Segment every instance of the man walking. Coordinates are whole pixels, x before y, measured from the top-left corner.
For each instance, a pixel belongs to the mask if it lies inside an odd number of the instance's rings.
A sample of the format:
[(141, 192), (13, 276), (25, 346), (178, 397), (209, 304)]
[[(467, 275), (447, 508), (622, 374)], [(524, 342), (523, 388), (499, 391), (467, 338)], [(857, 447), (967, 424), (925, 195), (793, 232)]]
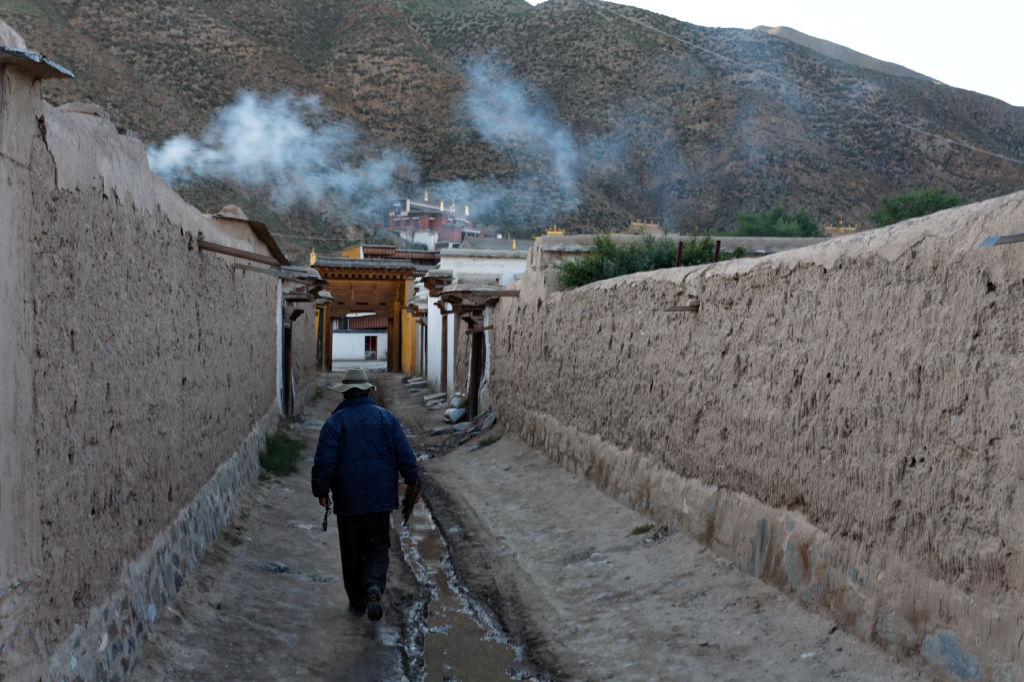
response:
[(358, 616), (367, 615), (370, 620), (379, 620), (383, 615), (382, 596), (385, 589), (390, 547), (390, 512), (398, 507), (398, 472), (408, 488), (402, 511), (408, 516), (419, 490), (419, 473), (414, 453), (395, 415), (375, 403), (370, 394), (374, 389), (363, 369), (348, 369), (343, 377), (342, 384), (333, 388), (343, 393), (344, 398), (322, 427), (311, 475), (312, 491), (322, 506), (330, 508), (332, 492), (338, 522), (343, 579), (351, 614)]

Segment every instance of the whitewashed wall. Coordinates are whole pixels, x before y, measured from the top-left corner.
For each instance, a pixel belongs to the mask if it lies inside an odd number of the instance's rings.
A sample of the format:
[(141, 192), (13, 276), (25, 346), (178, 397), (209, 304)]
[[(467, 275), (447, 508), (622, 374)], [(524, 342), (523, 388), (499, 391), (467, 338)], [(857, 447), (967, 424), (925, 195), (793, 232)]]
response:
[(462, 249), (441, 250), (441, 260), (438, 269), (451, 271), (456, 278), (471, 276), (475, 278), (480, 276), (493, 275), (500, 286), (507, 286), (523, 275), (526, 268), (526, 252), (518, 251), (485, 251)]
[(357, 330), (355, 331), (338, 331), (334, 332), (332, 344), (332, 359), (336, 361), (357, 361), (366, 359), (365, 354), (365, 338), (369, 336), (377, 337), (377, 355), (375, 359), (385, 359), (387, 355), (387, 332), (369, 332)]

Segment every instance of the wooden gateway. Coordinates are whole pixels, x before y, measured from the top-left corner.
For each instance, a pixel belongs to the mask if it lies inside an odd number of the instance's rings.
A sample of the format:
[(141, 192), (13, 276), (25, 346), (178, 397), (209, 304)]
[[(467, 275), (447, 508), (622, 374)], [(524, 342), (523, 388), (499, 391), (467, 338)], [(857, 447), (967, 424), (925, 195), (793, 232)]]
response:
[(409, 259), (365, 258), (349, 258), (313, 256), (311, 264), (327, 282), (327, 290), (334, 299), (320, 310), (318, 322), (318, 345), (321, 349), (320, 369), (331, 372), (333, 356), (333, 337), (334, 321), (354, 313), (374, 313), (386, 317), (388, 338), (387, 351), (387, 371), (411, 373), (415, 370), (415, 357), (410, 361), (403, 349), (407, 342), (415, 344), (415, 335), (405, 322), (408, 314), (403, 310), (412, 292), (413, 281), (424, 274), (430, 266)]

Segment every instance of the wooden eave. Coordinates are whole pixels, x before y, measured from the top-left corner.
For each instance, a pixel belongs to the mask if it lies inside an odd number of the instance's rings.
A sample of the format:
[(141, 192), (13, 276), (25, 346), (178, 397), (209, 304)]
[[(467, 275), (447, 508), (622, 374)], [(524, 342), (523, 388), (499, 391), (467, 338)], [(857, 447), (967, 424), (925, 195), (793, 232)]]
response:
[(455, 306), (465, 308), (470, 307), (481, 310), (485, 307), (493, 305), (502, 297), (518, 297), (519, 291), (515, 289), (506, 289), (494, 286), (476, 287), (454, 285), (443, 290), (440, 296), (442, 300)]
[(267, 247), (276, 263), (282, 266), (286, 266), (290, 264), (287, 258), (280, 248), (264, 223), (257, 221), (218, 212), (210, 215), (212, 218), (246, 223), (261, 242)]
[(363, 280), (396, 281), (415, 279), (418, 274), (415, 268), (411, 267), (400, 269), (383, 269), (371, 267), (340, 267), (324, 266), (319, 264), (313, 265), (327, 280)]
[(447, 271), (430, 271), (421, 278), (421, 281), (428, 291), (430, 296), (435, 298), (440, 296), (445, 287), (451, 285), (453, 278), (452, 272)]

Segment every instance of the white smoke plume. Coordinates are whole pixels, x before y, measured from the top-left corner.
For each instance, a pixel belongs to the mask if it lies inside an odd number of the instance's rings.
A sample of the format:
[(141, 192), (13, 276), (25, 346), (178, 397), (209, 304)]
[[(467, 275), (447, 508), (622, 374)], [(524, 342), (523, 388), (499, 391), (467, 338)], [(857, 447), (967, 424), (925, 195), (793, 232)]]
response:
[(302, 203), (314, 206), (365, 206), (394, 198), (396, 178), (410, 172), (416, 166), (403, 151), (376, 149), (366, 144), (354, 126), (346, 122), (317, 125), (314, 120), (324, 112), (316, 96), (301, 97), (283, 94), (268, 99), (243, 90), (234, 103), (219, 112), (197, 140), (181, 134), (147, 151), (151, 169), (172, 184), (200, 178), (225, 180), (250, 189), (266, 191), (277, 207), (286, 208)]
[[(172, 184), (203, 178), (218, 179), (267, 194), (278, 208), (288, 209), (299, 204), (336, 209), (345, 214), (358, 213), (368, 219), (383, 220), (389, 202), (418, 186), (419, 168), (405, 151), (378, 148), (366, 141), (355, 125), (348, 122), (321, 123), (326, 114), (317, 97), (282, 94), (270, 98), (243, 90), (235, 102), (218, 113), (197, 140), (182, 134), (147, 150), (151, 169)], [(588, 137), (582, 151), (569, 127), (557, 119), (552, 106), (542, 95), (533, 94), (496, 61), (487, 59), (470, 64), (466, 73), (471, 88), (460, 103), (460, 112), (482, 139), (505, 156), (516, 170), (515, 179), (454, 180), (429, 186), (430, 197), (472, 206), (472, 217), (482, 217), (538, 227), (577, 208), (579, 204), (578, 177), (583, 167), (590, 177), (603, 175), (607, 167), (614, 167), (623, 150), (617, 142)]]
[[(573, 210), (578, 203), (577, 177), (579, 164), (579, 152), (572, 130), (556, 118), (549, 103), (545, 100), (531, 102), (524, 85), (512, 78), (504, 67), (493, 60), (486, 59), (471, 63), (467, 72), (471, 87), (463, 102), (464, 108), (475, 131), (486, 141), (496, 148), (511, 155), (520, 167), (529, 168), (542, 177), (542, 184), (553, 184), (557, 192), (557, 208), (563, 211)], [(528, 177), (521, 177), (517, 187), (508, 186), (503, 189), (518, 195), (523, 186), (534, 185)]]

